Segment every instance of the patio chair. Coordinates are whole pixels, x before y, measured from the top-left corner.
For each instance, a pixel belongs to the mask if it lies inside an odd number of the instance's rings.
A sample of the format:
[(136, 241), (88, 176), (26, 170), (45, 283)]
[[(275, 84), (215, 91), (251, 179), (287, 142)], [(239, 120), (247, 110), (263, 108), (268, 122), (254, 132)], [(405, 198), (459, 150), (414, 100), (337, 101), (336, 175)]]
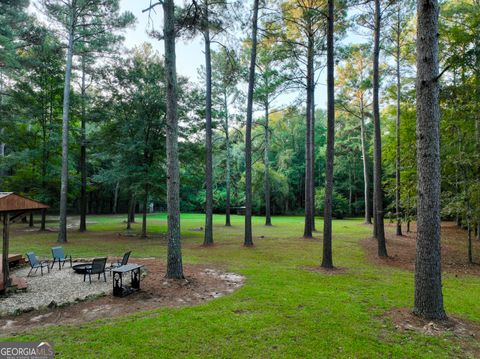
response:
[(131, 251), (124, 253), (122, 260), (120, 261), (112, 262), (109, 268), (108, 268), (110, 272), (110, 276), (112, 274), (112, 270), (121, 266), (128, 264), (129, 256), (130, 258)]
[(89, 283), (91, 283), (91, 275), (94, 274), (98, 274), (98, 280), (100, 280), (100, 275), (103, 274), (105, 282), (106, 282), (105, 268), (106, 266), (107, 259), (106, 257), (104, 258), (96, 258), (93, 260), (91, 265), (87, 267), (86, 268), (84, 276), (84, 282), (88, 274), (89, 278)]
[(71, 255), (66, 256), (64, 252), (64, 251), (63, 247), (59, 246), (57, 247), (53, 247), (51, 248), (52, 252), (53, 260), (51, 267), (52, 268), (53, 268), (56, 261), (58, 261), (59, 269), (60, 271), (63, 266), (64, 266), (67, 259), (70, 263), (71, 268), (72, 266), (72, 259)]
[(43, 268), (46, 267), (48, 271), (49, 274), (50, 270), (50, 269), (48, 260), (40, 260), (40, 262), (34, 253), (35, 252), (27, 252), (26, 255), (31, 268), (28, 274), (27, 273), (27, 278), (31, 273), (34, 268), (36, 273), (40, 267), (42, 277), (43, 275)]

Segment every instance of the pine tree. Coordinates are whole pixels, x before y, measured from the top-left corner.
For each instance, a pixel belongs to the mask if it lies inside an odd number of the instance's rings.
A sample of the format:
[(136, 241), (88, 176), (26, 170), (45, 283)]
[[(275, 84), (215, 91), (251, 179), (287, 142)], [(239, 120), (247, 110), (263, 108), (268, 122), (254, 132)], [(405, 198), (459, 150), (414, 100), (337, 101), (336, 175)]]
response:
[(42, 0), (43, 5), (48, 14), (59, 24), (66, 38), (67, 48), (64, 85), (62, 127), (62, 160), (60, 202), (60, 218), (58, 242), (67, 242), (68, 171), (69, 163), (68, 157), (70, 102), (70, 93), (73, 58), (76, 48), (80, 44), (93, 44), (100, 39), (104, 39), (104, 34), (123, 28), (134, 21), (133, 14), (127, 12), (120, 15), (119, 8), (119, 0), (108, 0), (104, 1), (98, 0)]
[(417, 5), (417, 79), (416, 83), (417, 95), (417, 237), (415, 272), (415, 297), (413, 313), (427, 319), (446, 319), (443, 303), (441, 272), (440, 215), (440, 125), (438, 54), (438, 27), (439, 5), (437, 0), (418, 0)]

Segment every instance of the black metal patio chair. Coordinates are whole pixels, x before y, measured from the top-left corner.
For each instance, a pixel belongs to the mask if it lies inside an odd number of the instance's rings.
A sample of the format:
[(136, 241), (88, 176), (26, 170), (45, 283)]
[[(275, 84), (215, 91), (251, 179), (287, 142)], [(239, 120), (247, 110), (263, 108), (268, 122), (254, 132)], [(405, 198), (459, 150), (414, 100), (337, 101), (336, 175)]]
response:
[(100, 275), (103, 274), (105, 283), (106, 281), (106, 277), (105, 273), (107, 258), (105, 257), (103, 258), (97, 258), (93, 259), (92, 264), (85, 269), (84, 280), (85, 281), (87, 274), (89, 277), (89, 283), (91, 283), (91, 275), (94, 274), (98, 274), (98, 280), (100, 280)]
[(27, 252), (26, 255), (31, 268), (28, 274), (27, 273), (27, 278), (31, 273), (33, 269), (35, 269), (35, 273), (37, 272), (40, 267), (42, 277), (43, 275), (43, 268), (46, 267), (48, 271), (48, 273), (50, 272), (49, 261), (47, 260), (38, 260), (34, 252)]
[(110, 272), (110, 276), (112, 274), (112, 270), (121, 266), (128, 264), (128, 261), (131, 254), (131, 251), (127, 251), (123, 256), (122, 260), (120, 261), (112, 262), (109, 268), (108, 268)]

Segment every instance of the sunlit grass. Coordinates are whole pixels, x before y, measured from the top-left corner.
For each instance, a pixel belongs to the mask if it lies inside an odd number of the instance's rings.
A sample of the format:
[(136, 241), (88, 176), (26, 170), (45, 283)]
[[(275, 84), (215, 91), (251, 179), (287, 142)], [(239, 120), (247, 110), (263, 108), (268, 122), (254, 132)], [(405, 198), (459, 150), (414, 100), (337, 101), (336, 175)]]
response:
[[(255, 357), (325, 358), (330, 357), (392, 357), (411, 358), (420, 357), (445, 358), (460, 354), (453, 338), (431, 336), (396, 331), (390, 321), (382, 319), (384, 312), (397, 307), (411, 307), (413, 300), (413, 273), (394, 268), (376, 267), (368, 262), (358, 241), (371, 235), (371, 228), (362, 224), (362, 220), (334, 220), (334, 264), (347, 269), (347, 273), (339, 275), (327, 275), (305, 271), (302, 267), (319, 265), (321, 258), (321, 233), (316, 233), (318, 239), (302, 240), (303, 217), (273, 217), (273, 227), (263, 227), (263, 217), (254, 217), (254, 248), (243, 248), (243, 216), (232, 216), (232, 227), (223, 227), (224, 216), (214, 217), (216, 247), (202, 248), (204, 215), (186, 214), (182, 217), (184, 263), (204, 263), (217, 264), (246, 276), (246, 285), (233, 294), (202, 305), (182, 309), (162, 308), (146, 313), (138, 313), (131, 316), (88, 323), (77, 326), (62, 326), (37, 329), (28, 334), (9, 339), (22, 340), (47, 340), (54, 343), (60, 357), (84, 358), (95, 357), (110, 358), (134, 356), (139, 357), (219, 357), (232, 358)], [(149, 215), (149, 231), (154, 237), (145, 240), (117, 235), (125, 231), (124, 216), (91, 216), (88, 233), (70, 232), (66, 250), (74, 256), (119, 255), (131, 248), (135, 257), (157, 257), (164, 262), (166, 255), (166, 241), (157, 235), (166, 230), (166, 214)], [(445, 306), (448, 312), (480, 322), (480, 279), (475, 277), (463, 277), (445, 276)], [(51, 246), (56, 243), (56, 233), (23, 233), (17, 228), (11, 242), (11, 251), (22, 253), (31, 249), (42, 255), (49, 255)], [(140, 222), (134, 225), (134, 231), (140, 231)], [(322, 229), (322, 221), (318, 219), (317, 228)]]

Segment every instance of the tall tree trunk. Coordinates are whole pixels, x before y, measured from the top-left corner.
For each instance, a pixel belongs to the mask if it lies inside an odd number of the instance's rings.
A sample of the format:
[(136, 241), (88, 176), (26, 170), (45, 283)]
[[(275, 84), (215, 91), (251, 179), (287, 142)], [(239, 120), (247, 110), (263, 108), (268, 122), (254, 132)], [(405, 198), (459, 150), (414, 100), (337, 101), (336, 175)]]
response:
[(166, 118), (167, 126), (166, 146), (167, 158), (167, 186), (168, 238), (167, 269), (166, 278), (184, 279), (180, 237), (180, 201), (179, 197), (180, 183), (179, 169), (178, 146), (177, 92), (176, 56), (175, 47), (175, 38), (176, 34), (175, 25), (174, 0), (163, 0), (164, 20), (164, 35), (165, 57), (165, 65), (167, 89), (166, 93), (167, 97), (167, 114)]
[(74, 40), (73, 22), (74, 12), (72, 11), (70, 23), (70, 28), (68, 42), (68, 47), (66, 61), (65, 79), (63, 100), (62, 139), (62, 158), (61, 179), (60, 202), (59, 225), (58, 242), (63, 243), (67, 243), (67, 211), (68, 189), (68, 151), (69, 129), (69, 117), (70, 95), (70, 91), (71, 77)]
[(400, 127), (401, 119), (401, 74), (400, 69), (401, 53), (400, 49), (401, 43), (400, 44), (401, 26), (401, 2), (398, 3), (398, 20), (396, 32), (396, 66), (397, 88), (397, 99), (396, 134), (396, 186), (395, 196), (396, 216), (396, 236), (402, 236), (401, 217), (401, 209), (400, 205), (401, 193), (401, 176), (400, 172), (401, 168)]
[(332, 249), (332, 208), (333, 186), (334, 154), (335, 117), (335, 110), (334, 103), (335, 99), (334, 90), (334, 0), (328, 0), (328, 16), (327, 39), (327, 94), (328, 98), (327, 119), (327, 137), (326, 160), (325, 189), (324, 219), (323, 242), (323, 257), (321, 266), (325, 268), (333, 268)]
[[(477, 101), (475, 102), (476, 108), (475, 129), (476, 149), (478, 155), (480, 152), (480, 104), (478, 100), (480, 97), (480, 55), (479, 51), (480, 47), (480, 40), (478, 34), (478, 30), (480, 29), (480, 25), (477, 25), (477, 35), (475, 39), (475, 47), (476, 51), (475, 68), (476, 90), (476, 95)], [(476, 203), (477, 209), (476, 220), (477, 224), (475, 227), (475, 232), (478, 240), (480, 240), (480, 223), (478, 223), (480, 220), (480, 216), (478, 213), (480, 203)], [(480, 162), (477, 158), (476, 171), (476, 175), (477, 183), (480, 183)], [(477, 10), (480, 5), (480, 1), (476, 0), (475, 3)]]
[(130, 198), (128, 215), (129, 217), (129, 222), (134, 223), (136, 223), (135, 218), (136, 201), (136, 197), (135, 194), (131, 194), (131, 198)]
[(439, 89), (438, 74), (438, 24), (439, 6), (437, 0), (418, 0), (417, 5), (417, 79), (416, 83), (417, 117), (417, 232), (415, 276), (415, 296), (413, 313), (427, 319), (446, 319), (443, 303), (441, 272), (440, 177), (440, 125)]
[(270, 176), (269, 149), (270, 143), (269, 113), (269, 103), (268, 98), (265, 103), (265, 116), (264, 139), (265, 143), (264, 162), (265, 171), (264, 173), (265, 207), (265, 226), (272, 226), (271, 219), (271, 199)]
[(253, 246), (252, 229), (252, 148), (252, 138), (251, 138), (253, 114), (253, 95), (255, 83), (255, 73), (257, 50), (258, 13), (259, 9), (259, 0), (253, 0), (252, 36), (251, 53), (249, 72), (249, 77), (247, 103), (246, 133), (245, 136), (245, 176), (246, 180), (245, 199), (245, 205), (246, 209), (245, 214), (245, 227), (244, 246)]
[(81, 137), (80, 160), (81, 183), (80, 204), (80, 219), (79, 232), (86, 232), (86, 213), (87, 191), (86, 157), (86, 86), (85, 79), (86, 75), (85, 70), (85, 56), (86, 55), (82, 54), (81, 59), (82, 74), (81, 89)]
[(305, 151), (305, 215), (304, 238), (313, 238), (313, 218), (314, 214), (313, 203), (313, 172), (312, 174), (313, 167), (312, 163), (313, 159), (313, 142), (312, 103), (312, 93), (311, 88), (313, 83), (314, 71), (314, 43), (313, 34), (308, 36), (307, 61), (307, 73), (306, 84), (307, 82), (306, 90), (307, 94), (306, 113)]
[(112, 214), (116, 214), (117, 212), (118, 203), (119, 185), (119, 181), (117, 181), (115, 187), (114, 192), (114, 196), (112, 210)]
[(353, 183), (352, 176), (353, 178), (352, 172), (353, 172), (351, 164), (351, 160), (349, 158), (348, 167), (348, 180), (349, 190), (348, 209), (348, 215), (351, 216), (352, 216), (352, 212), (353, 194)]
[(135, 222), (135, 210), (134, 212), (135, 206), (135, 198), (134, 194), (130, 194), (129, 202), (128, 203), (127, 222), (127, 230), (131, 230), (131, 224)]
[(41, 214), (41, 224), (40, 231), (45, 231), (46, 229), (46, 210), (44, 209), (42, 209)]
[(362, 98), (360, 125), (361, 147), (363, 162), (364, 191), (364, 197), (365, 205), (364, 203), (365, 217), (365, 224), (372, 224), (371, 218), (370, 187), (370, 182), (368, 160), (368, 155), (366, 145), (365, 117), (364, 113), (363, 100)]
[(473, 263), (472, 244), (472, 228), (470, 219), (469, 218), (467, 227), (468, 239), (468, 257), (469, 263)]
[(315, 201), (315, 70), (316, 69), (312, 68), (313, 75), (311, 81), (311, 89), (310, 87), (311, 95), (311, 140), (311, 159), (312, 157), (311, 165), (312, 167), (311, 172), (312, 176), (311, 183), (311, 196), (312, 218), (312, 231), (316, 233), (316, 225), (315, 216), (316, 212)]
[(3, 276), (2, 280), (4, 284), (4, 292), (5, 292), (10, 283), (9, 282), (9, 266), (8, 262), (9, 244), (9, 233), (10, 217), (9, 213), (5, 212), (2, 216), (3, 222), (3, 233), (2, 256), (2, 276)]
[(225, 226), (231, 226), (231, 220), (230, 216), (231, 208), (231, 167), (230, 148), (229, 125), (229, 118), (228, 109), (227, 96), (224, 92), (224, 100), (225, 122), (225, 130), (226, 162), (226, 219)]
[(148, 185), (145, 185), (143, 202), (142, 215), (142, 227), (141, 238), (147, 238), (147, 217), (148, 207)]
[(376, 236), (378, 244), (378, 255), (386, 258), (387, 254), (384, 227), (383, 195), (382, 180), (382, 159), (381, 136), (380, 114), (379, 107), (379, 80), (380, 82), (379, 69), (380, 39), (381, 21), (381, 15), (380, 0), (375, 0), (375, 19), (374, 40), (373, 63), (373, 103), (374, 125), (374, 189), (375, 211), (375, 218)]
[(205, 1), (206, 13), (206, 18), (207, 28), (204, 33), (205, 49), (206, 86), (206, 105), (205, 109), (206, 123), (206, 198), (205, 208), (206, 216), (205, 222), (204, 245), (213, 245), (213, 176), (212, 143), (212, 76), (211, 57), (210, 34), (208, 27), (208, 1)]
[[(4, 130), (3, 126), (0, 130), (0, 141), (1, 139), (0, 146), (0, 158), (4, 159), (5, 155), (5, 148), (6, 144), (4, 142)], [(3, 101), (4, 85), (3, 73), (0, 73), (0, 110), (3, 105)], [(5, 172), (3, 168), (1, 168), (0, 171), (0, 176), (4, 176)]]

